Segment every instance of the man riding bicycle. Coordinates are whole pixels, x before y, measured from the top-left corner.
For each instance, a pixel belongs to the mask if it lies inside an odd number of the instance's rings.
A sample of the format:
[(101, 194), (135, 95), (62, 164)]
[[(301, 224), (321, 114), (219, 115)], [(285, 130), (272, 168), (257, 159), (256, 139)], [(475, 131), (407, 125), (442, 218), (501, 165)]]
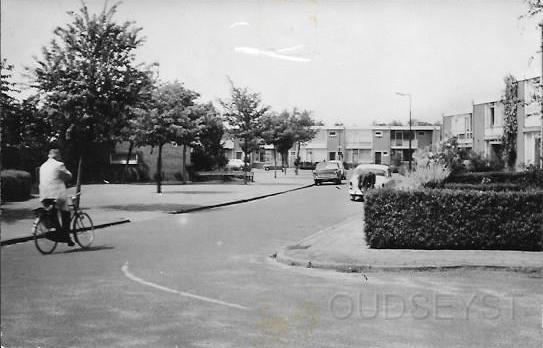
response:
[(49, 159), (40, 166), (40, 182), (39, 186), (40, 200), (47, 209), (51, 206), (61, 212), (62, 227), (59, 223), (56, 214), (52, 214), (55, 220), (54, 224), (59, 232), (57, 234), (58, 242), (67, 243), (69, 247), (75, 245), (70, 236), (70, 213), (68, 205), (68, 198), (66, 184), (72, 177), (71, 171), (67, 170), (63, 162), (61, 162), (61, 156), (58, 148), (51, 148), (48, 155)]

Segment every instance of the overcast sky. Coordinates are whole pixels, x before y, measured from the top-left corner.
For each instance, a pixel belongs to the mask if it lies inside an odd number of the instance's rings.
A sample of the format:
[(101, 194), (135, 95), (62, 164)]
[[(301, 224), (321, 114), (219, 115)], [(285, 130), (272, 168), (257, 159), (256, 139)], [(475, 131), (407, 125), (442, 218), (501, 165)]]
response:
[[(541, 74), (540, 38), (535, 19), (518, 19), (528, 8), (523, 0), (394, 0), (357, 1), (301, 0), (221, 1), (125, 0), (118, 9), (117, 20), (131, 19), (142, 27), (146, 42), (137, 55), (140, 62), (159, 62), (161, 80), (181, 80), (188, 87), (201, 93), (203, 102), (227, 98), (229, 93), (228, 76), (237, 84), (261, 94), (264, 102), (277, 111), (294, 107), (313, 110), (315, 118), (330, 124), (341, 122), (348, 126), (367, 126), (373, 121), (408, 120), (409, 98), (398, 96), (395, 92), (411, 93), (413, 100), (413, 117), (428, 121), (440, 120), (442, 114), (470, 112), (472, 103), (496, 100), (502, 92), (504, 74), (511, 73), (520, 80)], [(49, 42), (54, 28), (71, 20), (65, 11), (78, 10), (81, 5), (80, 0), (2, 0), (1, 44), (2, 56), (15, 65), (17, 81), (23, 81), (22, 68), (33, 64), (32, 56), (40, 54), (41, 47)], [(97, 12), (103, 7), (104, 1), (87, 0), (88, 8)]]

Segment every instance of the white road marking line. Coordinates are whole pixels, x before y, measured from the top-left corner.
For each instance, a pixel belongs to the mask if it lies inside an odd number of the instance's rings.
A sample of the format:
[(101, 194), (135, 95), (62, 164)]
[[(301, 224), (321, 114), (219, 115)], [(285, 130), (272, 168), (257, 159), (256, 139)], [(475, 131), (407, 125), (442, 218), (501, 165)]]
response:
[(250, 310), (250, 308), (244, 306), (223, 301), (206, 297), (193, 294), (186, 292), (168, 288), (151, 282), (146, 281), (136, 276), (129, 272), (128, 267), (128, 261), (121, 268), (121, 269), (125, 276), (131, 280), (150, 287), (167, 292), (175, 294), (182, 296), (191, 298), (206, 302), (217, 304), (229, 307), (244, 310)]

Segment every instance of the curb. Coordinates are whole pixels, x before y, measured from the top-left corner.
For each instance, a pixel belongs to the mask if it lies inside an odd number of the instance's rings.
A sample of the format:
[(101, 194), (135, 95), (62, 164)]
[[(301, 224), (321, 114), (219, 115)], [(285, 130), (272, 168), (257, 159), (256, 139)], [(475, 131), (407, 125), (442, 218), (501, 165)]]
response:
[(249, 202), (274, 196), (299, 190), (307, 188), (314, 186), (314, 184), (310, 184), (296, 188), (287, 190), (250, 198), (216, 204), (181, 210), (168, 212), (168, 214), (181, 214), (188, 213), (205, 210), (239, 204)]
[(543, 266), (539, 267), (535, 266), (512, 266), (476, 264), (474, 265), (465, 264), (451, 265), (438, 265), (402, 266), (370, 265), (339, 263), (331, 262), (327, 263), (318, 261), (308, 260), (304, 260), (285, 255), (286, 248), (281, 248), (276, 254), (272, 256), (277, 262), (291, 266), (329, 270), (346, 273), (360, 273), (376, 271), (395, 272), (408, 271), (412, 272), (435, 271), (470, 270), (493, 270), (498, 271), (502, 270), (522, 273), (539, 274), (543, 274)]
[[(20, 237), (9, 239), (4, 240), (0, 241), (0, 246), (11, 245), (29, 241), (34, 239), (34, 236), (30, 235), (31, 236)], [(94, 229), (100, 229), (116, 225), (127, 223), (131, 222), (128, 218), (123, 220), (96, 225), (95, 224)]]
[[(244, 199), (229, 202), (221, 203), (213, 205), (203, 206), (176, 211), (167, 212), (167, 214), (181, 214), (205, 210), (248, 202), (257, 200), (278, 195), (299, 190), (307, 188), (314, 186), (314, 184), (310, 184), (296, 188), (265, 195)], [(23, 237), (19, 237), (0, 241), (0, 246), (9, 245), (25, 242), (33, 240), (34, 236), (27, 236)], [(93, 226), (95, 229), (99, 229), (108, 227), (120, 224), (128, 223), (130, 222), (129, 218), (124, 220), (102, 224)]]

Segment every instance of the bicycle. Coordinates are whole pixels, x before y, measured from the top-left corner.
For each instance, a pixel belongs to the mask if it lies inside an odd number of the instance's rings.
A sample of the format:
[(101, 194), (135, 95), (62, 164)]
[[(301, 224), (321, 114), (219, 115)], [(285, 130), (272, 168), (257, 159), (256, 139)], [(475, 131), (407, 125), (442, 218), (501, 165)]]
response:
[[(50, 254), (56, 249), (58, 242), (56, 232), (56, 228), (60, 226), (57, 214), (57, 210), (54, 205), (47, 207), (42, 207), (33, 209), (37, 216), (33, 224), (32, 232), (35, 245), (39, 252), (43, 254)], [(83, 212), (79, 208), (79, 204), (73, 203), (81, 193), (71, 197), (71, 205), (73, 212), (70, 222), (70, 232), (73, 236), (76, 243), (83, 249), (89, 249), (94, 239), (94, 226), (92, 220), (88, 214)]]

